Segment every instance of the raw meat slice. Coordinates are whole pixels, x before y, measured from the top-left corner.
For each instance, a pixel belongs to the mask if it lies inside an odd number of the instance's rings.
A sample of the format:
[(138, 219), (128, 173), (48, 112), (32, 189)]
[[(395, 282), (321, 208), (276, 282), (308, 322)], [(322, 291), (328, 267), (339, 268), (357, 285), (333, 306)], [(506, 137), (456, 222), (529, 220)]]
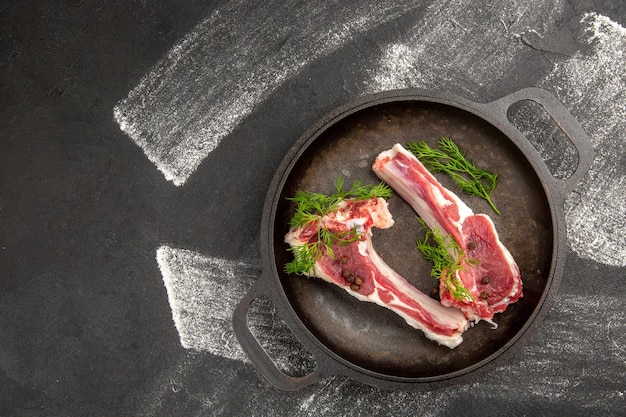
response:
[[(373, 248), (371, 228), (376, 227), (384, 229), (393, 226), (393, 220), (385, 200), (379, 197), (366, 200), (343, 200), (339, 205), (337, 210), (326, 215), (322, 220), (323, 227), (336, 232), (350, 232), (355, 226), (360, 238), (352, 243), (332, 246), (333, 254), (332, 258), (326, 253), (317, 261), (311, 275), (321, 278), (344, 289), (351, 295), (362, 301), (374, 302), (393, 311), (405, 319), (408, 324), (415, 328), (423, 331), (426, 337), (450, 348), (458, 346), (462, 341), (462, 334), (469, 326), (469, 322), (458, 309), (445, 306), (417, 289), (385, 263)], [(285, 240), (292, 248), (317, 240), (319, 223), (315, 222), (306, 227), (293, 228), (285, 235)]]
[[(455, 194), (441, 185), (416, 157), (398, 143), (390, 149), (379, 154), (374, 163), (373, 169), (377, 176), (388, 184), (413, 207), (431, 229), (437, 228), (443, 235), (450, 234), (463, 250), (465, 258), (460, 260), (464, 267), (455, 274), (470, 293), (473, 299), (456, 300), (450, 293), (442, 281), (440, 287), (441, 303), (446, 306), (453, 306), (461, 309), (468, 319), (476, 322), (482, 319), (490, 322), (496, 327), (492, 320), (495, 313), (503, 312), (507, 306), (522, 297), (522, 282), (519, 269), (508, 249), (501, 243), (492, 221), (488, 215), (476, 214)], [(479, 265), (473, 266), (468, 264), (467, 259), (477, 260)]]

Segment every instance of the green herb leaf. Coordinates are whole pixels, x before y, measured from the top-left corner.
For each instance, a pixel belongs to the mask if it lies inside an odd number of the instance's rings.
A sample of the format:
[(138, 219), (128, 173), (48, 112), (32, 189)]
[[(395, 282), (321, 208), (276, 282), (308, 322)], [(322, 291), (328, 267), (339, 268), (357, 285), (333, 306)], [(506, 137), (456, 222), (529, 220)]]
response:
[(352, 199), (358, 201), (381, 197), (387, 199), (393, 194), (391, 188), (382, 182), (376, 185), (364, 184), (359, 180), (355, 181), (349, 189), (344, 189), (345, 181), (341, 175), (334, 183), (335, 191), (332, 195), (328, 195), (306, 191), (298, 190), (295, 196), (287, 199), (297, 204), (295, 212), (289, 223), (291, 228), (307, 227), (312, 225), (317, 227), (317, 237), (314, 241), (287, 249), (295, 255), (293, 260), (285, 265), (285, 272), (301, 275), (311, 273), (317, 261), (326, 253), (330, 258), (334, 260), (334, 253), (332, 249), (333, 244), (345, 245), (359, 240), (361, 236), (356, 227), (349, 231), (340, 232), (327, 230), (323, 225), (323, 217), (337, 209), (340, 202), (346, 199)]
[(436, 149), (431, 148), (423, 141), (406, 143), (406, 148), (422, 162), (424, 166), (433, 172), (440, 172), (448, 174), (455, 182), (462, 191), (468, 194), (478, 196), (486, 200), (493, 209), (495, 213), (500, 214), (500, 212), (491, 199), (491, 195), (496, 187), (497, 179), (497, 173), (491, 173), (476, 166), (476, 164), (468, 160), (460, 149), (452, 139), (444, 137), (438, 143), (440, 148)]
[(444, 285), (455, 299), (459, 301), (474, 301), (474, 297), (470, 293), (463, 285), (460, 279), (456, 276), (456, 272), (466, 269), (464, 268), (463, 261), (470, 265), (476, 266), (478, 261), (474, 259), (467, 259), (464, 251), (450, 234), (443, 236), (441, 232), (438, 228), (431, 230), (420, 217), (418, 220), (426, 231), (424, 240), (417, 239), (416, 242), (418, 248), (425, 258), (433, 263), (433, 267), (431, 271), (431, 276), (442, 281)]

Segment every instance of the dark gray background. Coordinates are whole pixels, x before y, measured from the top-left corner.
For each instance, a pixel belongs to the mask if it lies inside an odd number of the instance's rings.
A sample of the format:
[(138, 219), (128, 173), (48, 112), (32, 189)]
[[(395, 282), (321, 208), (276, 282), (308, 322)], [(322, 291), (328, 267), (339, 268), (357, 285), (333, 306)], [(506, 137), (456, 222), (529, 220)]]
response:
[[(241, 2), (161, 1), (57, 2), (3, 2), (0, 11), (0, 414), (9, 416), (122, 415), (326, 415), (625, 415), (626, 405), (624, 333), (624, 268), (596, 262), (569, 251), (557, 304), (548, 315), (538, 336), (513, 359), (513, 363), (471, 384), (422, 393), (387, 392), (335, 377), (296, 393), (282, 393), (267, 383), (249, 363), (207, 351), (182, 348), (155, 254), (158, 247), (165, 244), (232, 261), (259, 259), (260, 214), (269, 182), (283, 155), (307, 127), (332, 109), (366, 92), (362, 86), (383, 44), (408, 41), (416, 24), (439, 24), (422, 20), (433, 1), (398, 9), (396, 16), (359, 34), (308, 63), (269, 91), (181, 187), (168, 182), (116, 123), (112, 111), (156, 64), (206, 17), (241, 7), (251, 20), (255, 10)], [(622, 0), (564, 3), (550, 22), (545, 22), (538, 2), (528, 2), (527, 13), (540, 26), (559, 29), (540, 33), (522, 27), (510, 40), (528, 48), (500, 80), (482, 79), (477, 69), (467, 78), (467, 68), (445, 68), (446, 74), (432, 87), (479, 101), (490, 101), (524, 87), (537, 86), (557, 61), (591, 47), (581, 40), (580, 18), (586, 12), (597, 12), (624, 27), (626, 12)], [(551, 169), (567, 172), (572, 160), (555, 145), (544, 150)], [(319, 24), (319, 31), (328, 30), (328, 21), (346, 12), (340, 1), (331, 3)], [(490, 7), (478, 7), (466, 10), (475, 25), (494, 20)], [(574, 115), (591, 120), (597, 109), (581, 107)], [(284, 17), (301, 6), (287, 1), (279, 13)], [(274, 21), (266, 10), (266, 24), (287, 24), (288, 19)], [(624, 164), (609, 175), (623, 179)], [(502, 16), (502, 25), (513, 24), (512, 16)], [(261, 270), (252, 266), (252, 277)], [(267, 50), (283, 46), (271, 43)]]

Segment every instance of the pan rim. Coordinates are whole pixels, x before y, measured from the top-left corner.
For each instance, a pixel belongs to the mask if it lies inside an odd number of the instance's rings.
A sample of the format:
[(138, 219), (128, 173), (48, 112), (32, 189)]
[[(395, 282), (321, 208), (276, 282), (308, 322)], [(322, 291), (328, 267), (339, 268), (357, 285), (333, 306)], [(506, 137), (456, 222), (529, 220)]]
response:
[[(315, 353), (321, 352), (332, 360), (342, 365), (342, 373), (378, 385), (383, 381), (403, 386), (407, 384), (440, 382), (459, 378), (485, 368), (489, 364), (513, 351), (513, 347), (520, 346), (519, 341), (535, 333), (538, 316), (550, 305), (563, 271), (564, 241), (561, 236), (564, 230), (563, 197), (553, 177), (542, 160), (538, 160), (529, 147), (528, 140), (518, 131), (496, 116), (489, 114), (488, 104), (477, 103), (457, 96), (418, 89), (404, 89), (377, 93), (361, 97), (332, 111), (320, 119), (300, 136), (287, 153), (272, 179), (263, 214), (262, 232), (264, 269), (273, 283), (275, 299), (278, 305), (288, 317), (282, 317), (294, 325), (290, 328), (305, 347), (313, 352), (316, 360), (320, 360)], [(552, 257), (544, 288), (536, 306), (523, 325), (504, 345), (485, 358), (462, 369), (435, 376), (408, 377), (388, 374), (365, 368), (348, 360), (335, 352), (318, 338), (301, 319), (295, 310), (280, 281), (276, 259), (273, 251), (275, 238), (275, 226), (278, 201), (290, 174), (304, 153), (324, 132), (337, 123), (355, 113), (374, 106), (398, 101), (407, 102), (412, 101), (434, 103), (462, 110), (472, 114), (500, 131), (526, 159), (540, 182), (550, 213), (552, 225)]]

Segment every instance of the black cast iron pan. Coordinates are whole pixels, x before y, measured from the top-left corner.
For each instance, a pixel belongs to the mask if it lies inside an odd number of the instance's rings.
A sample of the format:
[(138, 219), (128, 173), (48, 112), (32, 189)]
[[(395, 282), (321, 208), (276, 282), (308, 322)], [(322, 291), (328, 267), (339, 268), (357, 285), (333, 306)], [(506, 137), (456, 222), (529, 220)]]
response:
[[(473, 102), (459, 97), (414, 90), (391, 91), (362, 98), (331, 113), (305, 133), (289, 151), (274, 176), (267, 197), (262, 218), (261, 237), (263, 273), (252, 289), (237, 306), (233, 316), (234, 331), (243, 349), (262, 374), (277, 387), (286, 390), (297, 390), (331, 375), (341, 375), (378, 387), (406, 390), (424, 390), (467, 380), (507, 360), (538, 326), (539, 319), (547, 311), (562, 274), (566, 243), (563, 208), (564, 200), (590, 166), (593, 156), (591, 145), (583, 130), (561, 103), (545, 90), (530, 87), (487, 104)], [(339, 288), (319, 279), (288, 275), (283, 272), (284, 264), (292, 259), (283, 240), (294, 208), (286, 198), (294, 195), (297, 189), (331, 194), (334, 181), (342, 174), (349, 183), (357, 178), (367, 183), (380, 182), (370, 169), (376, 154), (398, 143), (423, 139), (432, 145), (443, 136), (452, 137), (466, 154), (480, 166), (499, 173), (499, 183), (492, 197), (502, 213), (499, 217), (481, 200), (461, 194), (446, 177), (437, 176), (443, 184), (460, 195), (475, 212), (490, 214), (502, 239), (518, 263), (524, 284), (524, 297), (494, 319), (500, 326), (495, 330), (483, 321), (464, 333), (464, 342), (453, 350), (429, 340), (390, 311), (373, 304), (358, 301)], [(507, 111), (514, 103), (528, 99), (541, 105), (568, 137), (578, 154), (578, 165), (573, 174), (565, 180), (554, 178), (538, 153), (524, 136), (507, 118)], [(281, 372), (250, 331), (246, 315), (252, 301), (261, 297), (268, 298), (296, 337), (315, 357), (316, 367), (310, 374), (300, 377), (287, 376)], [(388, 201), (396, 224), (391, 229), (374, 231), (374, 246), (388, 264), (418, 288), (427, 293), (438, 285), (430, 276), (430, 266), (416, 250), (415, 241), (420, 232), (415, 213), (397, 194)]]

